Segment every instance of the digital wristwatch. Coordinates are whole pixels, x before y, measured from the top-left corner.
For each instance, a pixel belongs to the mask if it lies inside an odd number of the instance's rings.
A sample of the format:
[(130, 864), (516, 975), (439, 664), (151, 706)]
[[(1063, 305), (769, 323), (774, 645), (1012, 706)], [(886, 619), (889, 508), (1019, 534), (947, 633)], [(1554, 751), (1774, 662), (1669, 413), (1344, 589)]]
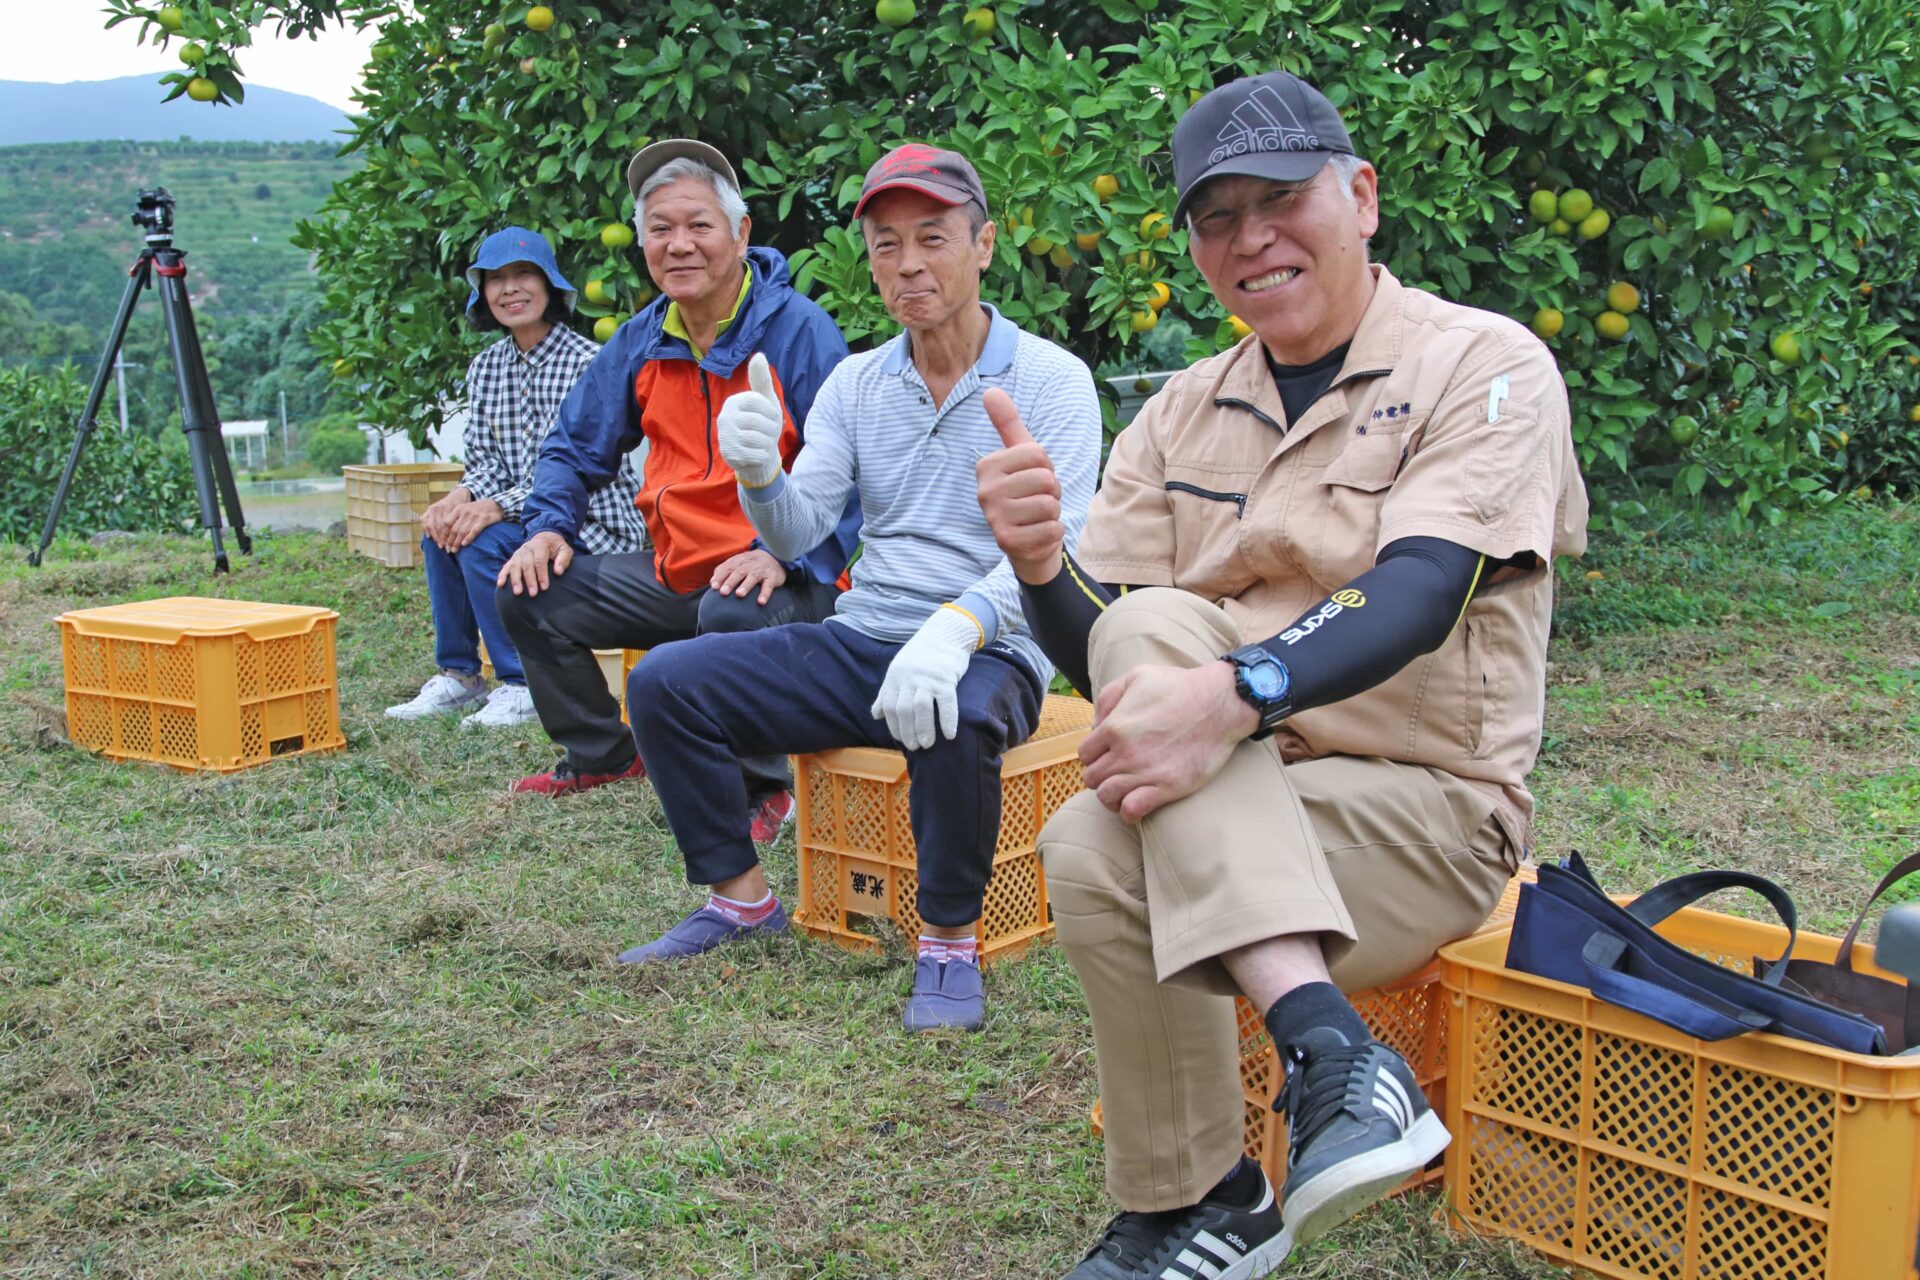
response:
[(1287, 666), (1263, 646), (1247, 645), (1223, 655), (1222, 659), (1234, 668), (1236, 692), (1259, 714), (1259, 725), (1249, 738), (1256, 740), (1267, 739), (1292, 710), (1292, 680)]

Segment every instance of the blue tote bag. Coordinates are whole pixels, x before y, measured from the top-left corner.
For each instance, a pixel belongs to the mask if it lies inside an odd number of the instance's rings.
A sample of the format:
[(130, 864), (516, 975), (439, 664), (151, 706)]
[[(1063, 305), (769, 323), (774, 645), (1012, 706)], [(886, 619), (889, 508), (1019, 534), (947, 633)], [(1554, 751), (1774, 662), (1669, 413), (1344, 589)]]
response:
[[(1752, 1031), (1764, 1031), (1855, 1053), (1884, 1054), (1887, 1045), (1880, 1025), (1867, 1017), (1830, 1007), (1792, 987), (1786, 980), (1797, 925), (1793, 900), (1771, 880), (1738, 871), (1703, 871), (1672, 878), (1624, 907), (1609, 899), (1577, 852), (1560, 864), (1540, 867), (1538, 884), (1522, 886), (1507, 955), (1507, 968), (1589, 989), (1596, 997), (1708, 1042)], [(1738, 886), (1757, 892), (1772, 905), (1789, 931), (1786, 952), (1757, 978), (1721, 967), (1660, 937), (1651, 926), (1711, 892)]]

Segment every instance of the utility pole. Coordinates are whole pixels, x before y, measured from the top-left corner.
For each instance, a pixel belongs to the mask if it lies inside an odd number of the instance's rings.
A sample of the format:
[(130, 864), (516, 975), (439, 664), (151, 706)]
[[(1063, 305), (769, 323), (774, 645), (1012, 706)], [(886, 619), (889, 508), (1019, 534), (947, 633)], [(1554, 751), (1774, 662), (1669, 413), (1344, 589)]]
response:
[(283, 465), (287, 462), (290, 451), (290, 443), (288, 437), (288, 432), (286, 410), (286, 396), (283, 388), (278, 393), (278, 401), (280, 421), (282, 432)]
[(125, 374), (127, 368), (140, 368), (145, 366), (136, 364), (130, 366), (124, 361), (124, 351), (118, 351), (116, 355), (115, 367), (118, 389), (119, 415), (120, 427), (124, 434), (128, 429), (128, 407)]

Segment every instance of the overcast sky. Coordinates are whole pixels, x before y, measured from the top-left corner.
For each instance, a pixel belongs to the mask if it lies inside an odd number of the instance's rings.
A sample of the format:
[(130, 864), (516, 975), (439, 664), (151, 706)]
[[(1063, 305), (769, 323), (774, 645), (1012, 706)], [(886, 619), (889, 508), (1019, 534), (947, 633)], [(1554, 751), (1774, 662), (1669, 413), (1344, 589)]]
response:
[[(47, 0), (31, 5), (24, 0), (5, 0), (7, 38), (0, 42), (0, 80), (61, 83), (113, 79), (133, 75), (159, 75), (180, 69), (177, 37), (166, 49), (137, 43), (140, 23), (129, 21), (105, 30), (106, 11), (96, 0)], [(248, 83), (304, 94), (350, 112), (356, 109), (350, 97), (358, 85), (376, 32), (333, 27), (316, 40), (279, 38), (274, 23), (254, 32), (254, 44), (238, 57)], [(195, 109), (182, 98), (166, 109)], [(156, 83), (155, 104), (163, 95)]]

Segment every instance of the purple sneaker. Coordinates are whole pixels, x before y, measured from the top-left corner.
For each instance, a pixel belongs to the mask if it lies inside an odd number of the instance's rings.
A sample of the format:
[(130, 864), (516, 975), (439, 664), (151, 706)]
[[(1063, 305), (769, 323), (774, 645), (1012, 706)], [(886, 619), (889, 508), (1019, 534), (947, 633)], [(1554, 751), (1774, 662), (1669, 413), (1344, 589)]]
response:
[(756, 924), (746, 925), (736, 923), (708, 905), (704, 905), (690, 914), (659, 938), (620, 953), (616, 959), (622, 964), (640, 964), (693, 957), (740, 938), (755, 935), (778, 935), (786, 933), (788, 920), (784, 908), (777, 900), (772, 914)]
[(984, 1021), (984, 995), (981, 971), (977, 966), (963, 961), (943, 962), (924, 957), (916, 959), (912, 991), (903, 1014), (903, 1024), (907, 1031), (923, 1031), (944, 1028), (977, 1030)]

